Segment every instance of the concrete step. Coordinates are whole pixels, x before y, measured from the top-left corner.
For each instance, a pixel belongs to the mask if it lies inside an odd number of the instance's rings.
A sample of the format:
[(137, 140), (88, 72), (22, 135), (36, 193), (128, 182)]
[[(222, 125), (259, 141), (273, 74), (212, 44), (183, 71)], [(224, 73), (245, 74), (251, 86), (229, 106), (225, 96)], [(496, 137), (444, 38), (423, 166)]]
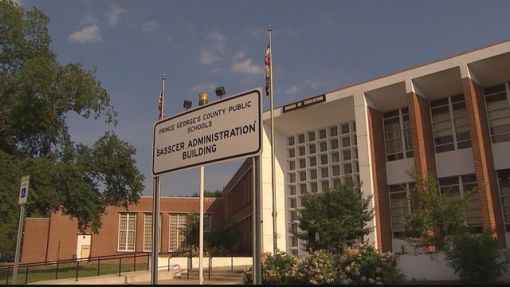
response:
[[(243, 273), (241, 272), (237, 272), (213, 271), (210, 277), (212, 282), (213, 281), (242, 281), (243, 277)], [(190, 274), (189, 279), (192, 280), (198, 280), (199, 275), (197, 271), (191, 271)], [(180, 279), (188, 279), (187, 274), (184, 270), (181, 274)], [(204, 279), (209, 280), (209, 274), (206, 272), (204, 272)]]

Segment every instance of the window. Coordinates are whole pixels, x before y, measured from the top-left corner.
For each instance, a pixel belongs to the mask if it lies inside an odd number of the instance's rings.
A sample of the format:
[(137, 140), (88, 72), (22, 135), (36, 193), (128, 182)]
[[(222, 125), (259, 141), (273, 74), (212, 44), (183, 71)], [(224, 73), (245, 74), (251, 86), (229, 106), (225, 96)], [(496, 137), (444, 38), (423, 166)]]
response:
[(501, 207), (503, 212), (504, 220), (507, 231), (510, 231), (510, 169), (501, 170), (497, 171), (499, 191), (499, 195), (501, 203)]
[(510, 104), (508, 83), (484, 89), (484, 97), (486, 106), (489, 129), (490, 136), (493, 143), (508, 141), (510, 141)]
[(468, 204), (465, 215), (467, 224), (472, 227), (476, 228), (477, 231), (481, 231), (482, 223), (481, 207), (479, 194), (476, 189), (477, 181), (475, 174), (468, 174), (470, 175), (455, 176), (439, 178), (439, 189), (442, 196), (446, 196), (447, 199), (468, 198)]
[(400, 160), (398, 159), (413, 157), (414, 154), (409, 132), (409, 112), (407, 107), (405, 107), (397, 110), (385, 113), (383, 122), (384, 128), (385, 151), (387, 161)]
[(465, 104), (464, 95), (458, 95), (436, 100), (431, 102), (432, 129), (435, 149), (436, 153), (438, 153), (471, 147), (471, 140), (470, 129)]
[(391, 219), (391, 225), (392, 233), (394, 238), (399, 238), (403, 237), (405, 229), (405, 223), (406, 217), (411, 213), (410, 195), (414, 188), (414, 183), (406, 183), (402, 184), (392, 185), (388, 186), (388, 190), (390, 203)]
[(187, 248), (186, 235), (187, 225), (189, 221), (187, 214), (169, 214), (170, 221), (170, 228), (169, 233), (170, 237), (169, 242), (170, 242), (169, 247), (169, 251), (176, 251), (181, 250)]
[[(150, 213), (144, 213), (144, 236), (143, 247), (143, 251), (148, 252), (152, 251), (152, 214)], [(159, 219), (159, 223), (160, 237), (161, 235), (161, 215)], [(159, 240), (159, 245), (161, 249), (161, 240)]]
[(136, 233), (136, 213), (119, 213), (119, 232), (118, 247), (118, 251), (133, 252), (135, 251)]

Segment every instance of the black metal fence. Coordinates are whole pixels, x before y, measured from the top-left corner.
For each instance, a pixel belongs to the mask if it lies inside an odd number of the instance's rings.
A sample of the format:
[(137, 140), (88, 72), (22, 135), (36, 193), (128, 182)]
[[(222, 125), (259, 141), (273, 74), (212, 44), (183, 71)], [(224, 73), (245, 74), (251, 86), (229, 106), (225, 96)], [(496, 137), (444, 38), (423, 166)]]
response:
[[(73, 278), (77, 281), (81, 278), (86, 277), (113, 274), (120, 276), (124, 273), (129, 272), (149, 270), (151, 253), (142, 253), (118, 254), (116, 255), (91, 257), (82, 259), (69, 259), (47, 262), (25, 263), (18, 265), (18, 273), (16, 282), (12, 282), (12, 277), (14, 269), (14, 265), (0, 266), (0, 285), (19, 284), (27, 284), (32, 282)], [(193, 267), (193, 253), (189, 250), (173, 252), (161, 253), (158, 256), (167, 256), (167, 264), (168, 272), (171, 272), (171, 259), (177, 257), (187, 257), (186, 266), (180, 266), (180, 271), (186, 275), (180, 279), (196, 279), (189, 276), (198, 277), (198, 269)], [(210, 281), (216, 269), (213, 262), (213, 257), (206, 257), (203, 259), (208, 260), (208, 267), (204, 271), (204, 277)], [(230, 266), (225, 266), (223, 263), (221, 272), (239, 272), (243, 270), (235, 267), (233, 255), (230, 259)]]
[(16, 282), (12, 282), (12, 277), (15, 267), (13, 264), (8, 266), (0, 267), (0, 284), (26, 284), (31, 282), (69, 278), (74, 278), (77, 282), (80, 277), (96, 276), (108, 274), (118, 274), (120, 277), (123, 272), (141, 271), (149, 269), (150, 253), (133, 253), (129, 254), (120, 254), (116, 255), (92, 257), (81, 259), (69, 259), (47, 262), (25, 263), (18, 265), (18, 273)]

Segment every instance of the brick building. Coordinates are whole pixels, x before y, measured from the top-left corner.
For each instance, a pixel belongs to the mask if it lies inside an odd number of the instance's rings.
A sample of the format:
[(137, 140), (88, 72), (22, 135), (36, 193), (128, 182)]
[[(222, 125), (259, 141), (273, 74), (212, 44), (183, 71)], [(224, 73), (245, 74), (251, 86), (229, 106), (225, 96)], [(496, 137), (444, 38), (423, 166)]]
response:
[[(373, 230), (367, 239), (379, 250), (401, 250), (404, 215), (412, 211), (409, 200), (410, 193), (414, 192), (415, 179), (410, 173), (415, 173), (423, 177), (430, 175), (437, 177), (441, 193), (445, 196), (463, 197), (475, 186), (477, 192), (471, 200), (465, 221), (472, 226), (492, 232), (503, 247), (510, 239), (510, 71), (510, 41), (505, 41), (426, 64), (413, 67), (327, 92), (319, 96), (275, 108), (275, 137), (276, 234), (278, 249), (297, 255), (305, 254), (305, 244), (294, 236), (298, 228), (297, 214), (304, 194), (321, 192), (340, 183), (352, 183), (360, 186), (364, 195), (372, 197), (373, 219), (370, 223)], [(213, 222), (240, 231), (242, 249), (250, 255), (251, 245), (251, 163), (247, 159), (225, 187), (223, 201), (209, 201)], [(270, 114), (266, 111), (263, 115), (262, 151), (261, 155), (260, 204), (262, 243), (263, 252), (273, 252), (273, 236), (270, 131)], [(25, 249), (42, 250), (37, 258), (56, 259), (58, 240), (51, 229), (53, 220), (61, 227), (75, 230), (75, 224), (57, 214), (48, 219), (28, 219), (26, 225), (51, 239), (24, 244)], [(102, 228), (111, 234), (92, 235), (92, 256), (100, 250), (120, 253), (118, 210), (110, 210)], [(169, 249), (169, 220), (172, 208), (165, 208), (162, 200), (162, 249)], [(77, 254), (77, 235), (75, 231), (66, 241), (75, 242), (60, 248), (63, 257)], [(135, 221), (137, 226), (143, 226), (144, 210), (152, 210), (148, 202), (145, 208), (132, 208), (137, 216), (124, 218), (128, 222)], [(143, 232), (137, 227), (135, 240), (127, 238), (123, 245), (135, 246), (137, 250), (143, 250)], [(94, 236), (108, 239), (94, 245)]]
[[(58, 259), (81, 258), (110, 255), (122, 253), (139, 252), (151, 252), (152, 224), (152, 197), (142, 197), (137, 204), (130, 205), (126, 208), (120, 207), (108, 207), (102, 218), (102, 225), (98, 233), (88, 232), (79, 232), (76, 220), (59, 212), (52, 213), (48, 218), (27, 218), (25, 222), (21, 262), (36, 262), (53, 261)], [(161, 225), (161, 252), (178, 250), (185, 245), (184, 232), (190, 213), (199, 213), (199, 201), (197, 197), (161, 197), (160, 207)], [(205, 198), (205, 230), (222, 230), (224, 217), (223, 200), (219, 198)]]

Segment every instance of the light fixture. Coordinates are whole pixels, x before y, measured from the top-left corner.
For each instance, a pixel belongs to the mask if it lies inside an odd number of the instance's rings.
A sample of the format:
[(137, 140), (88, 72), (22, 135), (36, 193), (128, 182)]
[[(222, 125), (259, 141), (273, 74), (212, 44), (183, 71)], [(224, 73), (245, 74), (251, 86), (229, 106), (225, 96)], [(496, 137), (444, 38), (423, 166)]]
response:
[(192, 107), (192, 101), (186, 100), (185, 99), (183, 105), (184, 109), (188, 110), (189, 109)]
[(199, 98), (199, 106), (206, 105), (208, 102), (208, 93), (204, 91), (205, 92), (200, 92), (198, 96)]
[(221, 97), (225, 95), (226, 93), (225, 88), (222, 86), (218, 87), (215, 89), (215, 93), (217, 97), (218, 96), (221, 100)]

